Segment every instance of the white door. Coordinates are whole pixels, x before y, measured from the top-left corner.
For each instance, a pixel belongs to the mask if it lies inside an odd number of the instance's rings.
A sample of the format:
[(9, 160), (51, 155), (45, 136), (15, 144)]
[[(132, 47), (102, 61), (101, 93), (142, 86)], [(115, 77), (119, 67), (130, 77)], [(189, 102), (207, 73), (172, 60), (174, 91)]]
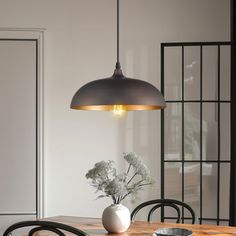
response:
[(6, 227), (15, 222), (28, 219), (35, 219), (37, 214), (37, 122), (37, 45), (36, 40), (19, 40), (15, 39), (7, 40), (0, 39), (0, 235), (4, 231)]

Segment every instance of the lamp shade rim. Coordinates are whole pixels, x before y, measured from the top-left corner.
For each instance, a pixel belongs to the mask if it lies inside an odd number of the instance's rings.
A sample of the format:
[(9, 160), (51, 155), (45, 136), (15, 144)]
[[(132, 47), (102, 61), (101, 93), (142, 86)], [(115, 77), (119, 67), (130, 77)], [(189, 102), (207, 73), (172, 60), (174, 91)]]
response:
[[(117, 105), (121, 105), (119, 104), (115, 104), (113, 105), (96, 105), (78, 106), (71, 106), (71, 109), (79, 110), (92, 111), (90, 110), (97, 111), (110, 111), (114, 110), (114, 106)], [(122, 104), (122, 105), (126, 111), (134, 111), (151, 110), (155, 110), (164, 109), (166, 106), (147, 105), (130, 105)]]
[(113, 105), (124, 105), (127, 110), (151, 110), (162, 109), (166, 107), (166, 104), (163, 96), (159, 90), (154, 86), (146, 81), (124, 77), (120, 78), (114, 78), (113, 76), (109, 78), (100, 79), (92, 81), (82, 86), (75, 94), (72, 99), (71, 104), (71, 109), (84, 110), (112, 110)]

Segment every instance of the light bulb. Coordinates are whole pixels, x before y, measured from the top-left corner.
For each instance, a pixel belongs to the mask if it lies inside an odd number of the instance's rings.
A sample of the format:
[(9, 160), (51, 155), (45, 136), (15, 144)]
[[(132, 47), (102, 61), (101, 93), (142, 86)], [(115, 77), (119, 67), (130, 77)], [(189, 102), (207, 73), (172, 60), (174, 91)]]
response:
[(114, 116), (121, 117), (125, 115), (126, 114), (126, 110), (124, 105), (114, 105), (113, 108), (113, 112)]

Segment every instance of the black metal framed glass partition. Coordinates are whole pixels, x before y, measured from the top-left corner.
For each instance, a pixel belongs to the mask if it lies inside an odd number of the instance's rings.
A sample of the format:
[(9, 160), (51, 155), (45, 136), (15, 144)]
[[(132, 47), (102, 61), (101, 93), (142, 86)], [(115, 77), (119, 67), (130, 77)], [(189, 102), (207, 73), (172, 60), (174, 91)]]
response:
[[(231, 42), (183, 42), (181, 43), (161, 43), (161, 90), (165, 97), (167, 104), (167, 108), (161, 111), (161, 198), (174, 198), (182, 201), (188, 204), (193, 208), (200, 223), (228, 225), (229, 221), (230, 175), (231, 160), (230, 142), (230, 111), (231, 101), (230, 90), (231, 70), (230, 66), (231, 62)], [(162, 210), (161, 216), (162, 220), (174, 218), (172, 212), (167, 210)], [(182, 208), (182, 222), (189, 223), (189, 215)]]

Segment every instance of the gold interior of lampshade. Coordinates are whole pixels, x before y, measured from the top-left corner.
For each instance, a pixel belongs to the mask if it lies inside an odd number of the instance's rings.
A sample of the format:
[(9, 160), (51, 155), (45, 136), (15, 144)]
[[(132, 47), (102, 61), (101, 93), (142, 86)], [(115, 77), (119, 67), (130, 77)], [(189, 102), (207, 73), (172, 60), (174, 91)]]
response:
[[(116, 105), (92, 105), (90, 106), (71, 106), (72, 109), (83, 110), (87, 110), (104, 111), (112, 111), (114, 110), (114, 106), (118, 106)], [(165, 108), (165, 106), (161, 106), (147, 105), (122, 105), (124, 109), (124, 110), (129, 111), (133, 111), (150, 110), (156, 110), (160, 109)]]

